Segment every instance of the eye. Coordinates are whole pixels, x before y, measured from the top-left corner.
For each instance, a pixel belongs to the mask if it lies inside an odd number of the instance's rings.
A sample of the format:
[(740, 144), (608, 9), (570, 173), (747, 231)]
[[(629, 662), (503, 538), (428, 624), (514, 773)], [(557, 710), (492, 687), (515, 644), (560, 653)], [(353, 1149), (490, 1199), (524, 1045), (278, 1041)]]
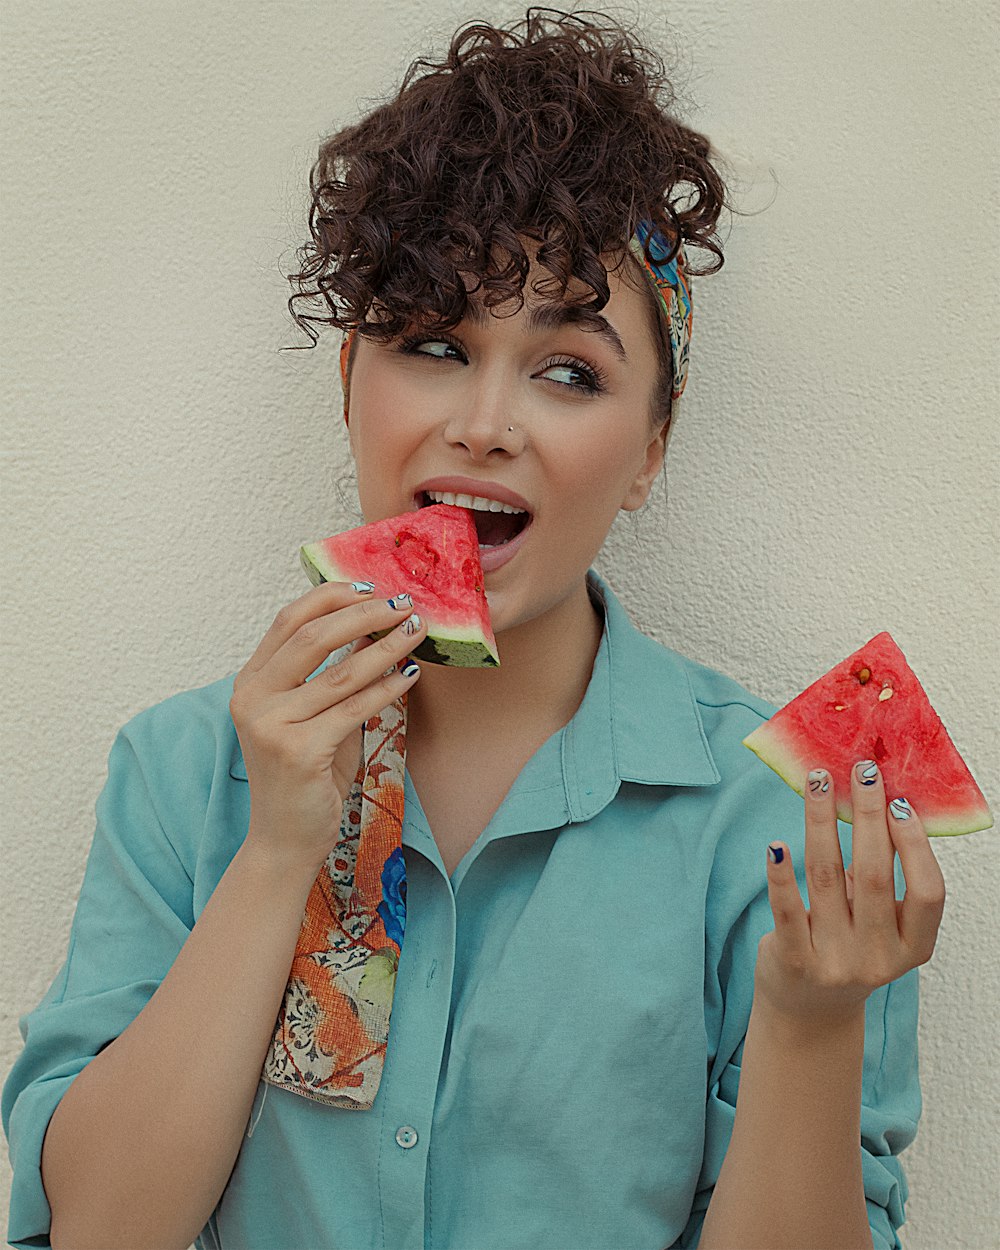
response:
[[(567, 373), (577, 375), (577, 380), (546, 379), (554, 382), (565, 390), (575, 390), (584, 395), (595, 395), (605, 391), (606, 375), (603, 370), (572, 357), (568, 357), (549, 362), (543, 369), (543, 374), (551, 370), (562, 370)], [(397, 350), (404, 354), (426, 356), (443, 360), (465, 360), (464, 348), (457, 340), (447, 335), (430, 336), (416, 334), (402, 338)], [(443, 353), (425, 350), (429, 347), (439, 347), (447, 350)], [(456, 355), (447, 355), (448, 349)]]
[(405, 354), (434, 356), (440, 359), (455, 359), (452, 357), (434, 352), (421, 350), (429, 345), (439, 347), (450, 348), (463, 358), (463, 350), (456, 340), (449, 337), (439, 337), (435, 338), (418, 335), (413, 335), (403, 338), (399, 345), (398, 351)]
[(582, 381), (561, 382), (556, 379), (551, 379), (561, 385), (592, 394), (597, 394), (604, 390), (605, 376), (603, 372), (576, 359), (571, 358), (552, 362), (544, 368), (546, 372), (553, 369), (566, 371), (571, 374), (576, 374)]

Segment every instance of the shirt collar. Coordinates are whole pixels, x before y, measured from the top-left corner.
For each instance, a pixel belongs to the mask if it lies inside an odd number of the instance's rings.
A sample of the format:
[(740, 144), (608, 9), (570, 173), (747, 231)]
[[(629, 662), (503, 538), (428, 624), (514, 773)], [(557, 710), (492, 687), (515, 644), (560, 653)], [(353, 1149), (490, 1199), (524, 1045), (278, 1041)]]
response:
[[(572, 720), (550, 742), (560, 750), (566, 811), (572, 821), (587, 820), (611, 801), (621, 781), (658, 785), (699, 786), (717, 784), (720, 780), (688, 676), (689, 659), (655, 641), (636, 628), (608, 584), (591, 568), (586, 575), (590, 594), (604, 611), (604, 629), (585, 696)], [(248, 780), (239, 740), (235, 735), (229, 775), (237, 779)]]
[(585, 698), (565, 730), (562, 748), (567, 805), (573, 819), (587, 819), (612, 799), (621, 781), (660, 785), (697, 786), (717, 784), (721, 777), (711, 752), (687, 672), (690, 661), (638, 631), (608, 584), (592, 568), (586, 577), (592, 595), (604, 609), (605, 626)]

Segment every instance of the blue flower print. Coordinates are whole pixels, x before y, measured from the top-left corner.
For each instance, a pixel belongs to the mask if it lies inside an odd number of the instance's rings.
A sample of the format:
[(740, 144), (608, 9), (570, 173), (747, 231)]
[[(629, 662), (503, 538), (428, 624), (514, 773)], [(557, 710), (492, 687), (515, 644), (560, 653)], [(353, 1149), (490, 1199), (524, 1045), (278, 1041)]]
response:
[(401, 847), (396, 847), (386, 861), (381, 874), (383, 897), (376, 910), (383, 920), (387, 937), (402, 948), (405, 923), (406, 901), (406, 882), (405, 865)]

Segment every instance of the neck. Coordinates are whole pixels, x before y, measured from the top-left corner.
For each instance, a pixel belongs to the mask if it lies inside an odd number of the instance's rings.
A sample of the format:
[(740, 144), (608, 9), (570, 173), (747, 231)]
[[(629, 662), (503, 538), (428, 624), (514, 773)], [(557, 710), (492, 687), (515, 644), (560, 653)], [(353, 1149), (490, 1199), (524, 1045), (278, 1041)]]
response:
[(547, 736), (567, 724), (583, 701), (602, 636), (603, 618), (591, 601), (584, 581), (577, 591), (543, 615), (495, 635), (501, 666), (494, 669), (465, 669), (422, 663), (420, 678), (407, 694), (407, 747), (447, 749), (457, 743), (482, 747), (496, 744), (498, 739)]

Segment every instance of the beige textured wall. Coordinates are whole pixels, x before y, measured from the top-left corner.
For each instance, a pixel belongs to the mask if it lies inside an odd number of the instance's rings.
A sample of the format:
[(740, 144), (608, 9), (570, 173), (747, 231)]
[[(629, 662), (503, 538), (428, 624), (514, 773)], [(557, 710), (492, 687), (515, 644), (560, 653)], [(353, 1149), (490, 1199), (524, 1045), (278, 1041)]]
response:
[[(464, 0), (351, 4), (325, 0), (2, 0), (3, 462), (3, 875), (0, 1064), (5, 1075), (21, 1046), (15, 1021), (38, 1002), (62, 961), (112, 737), (123, 721), (148, 704), (241, 667), (280, 606), (308, 589), (296, 563), (299, 543), (361, 521), (343, 477), (348, 467), (333, 339), (313, 352), (277, 354), (279, 345), (303, 342), (285, 313), (286, 269), (303, 234), (304, 185), (318, 139), (396, 83), (404, 67), (467, 19), (521, 16), (522, 7)], [(697, 285), (692, 371), (662, 486), (636, 524), (616, 525), (599, 565), (646, 631), (780, 703), (882, 628), (892, 630), (996, 811), (1000, 806), (996, 740), (1000, 685), (996, 654), (998, 201), (996, 24), (988, 2), (652, 0), (634, 11), (654, 42), (675, 29), (692, 121), (730, 156), (744, 208), (765, 210), (733, 223), (724, 273)], [(920, 1037), (925, 1111), (917, 1143), (904, 1157), (912, 1189), (904, 1238), (908, 1250), (1000, 1244), (1000, 1217), (988, 1177), (997, 1157), (997, 831), (934, 843), (950, 892), (936, 953), (924, 972)]]

